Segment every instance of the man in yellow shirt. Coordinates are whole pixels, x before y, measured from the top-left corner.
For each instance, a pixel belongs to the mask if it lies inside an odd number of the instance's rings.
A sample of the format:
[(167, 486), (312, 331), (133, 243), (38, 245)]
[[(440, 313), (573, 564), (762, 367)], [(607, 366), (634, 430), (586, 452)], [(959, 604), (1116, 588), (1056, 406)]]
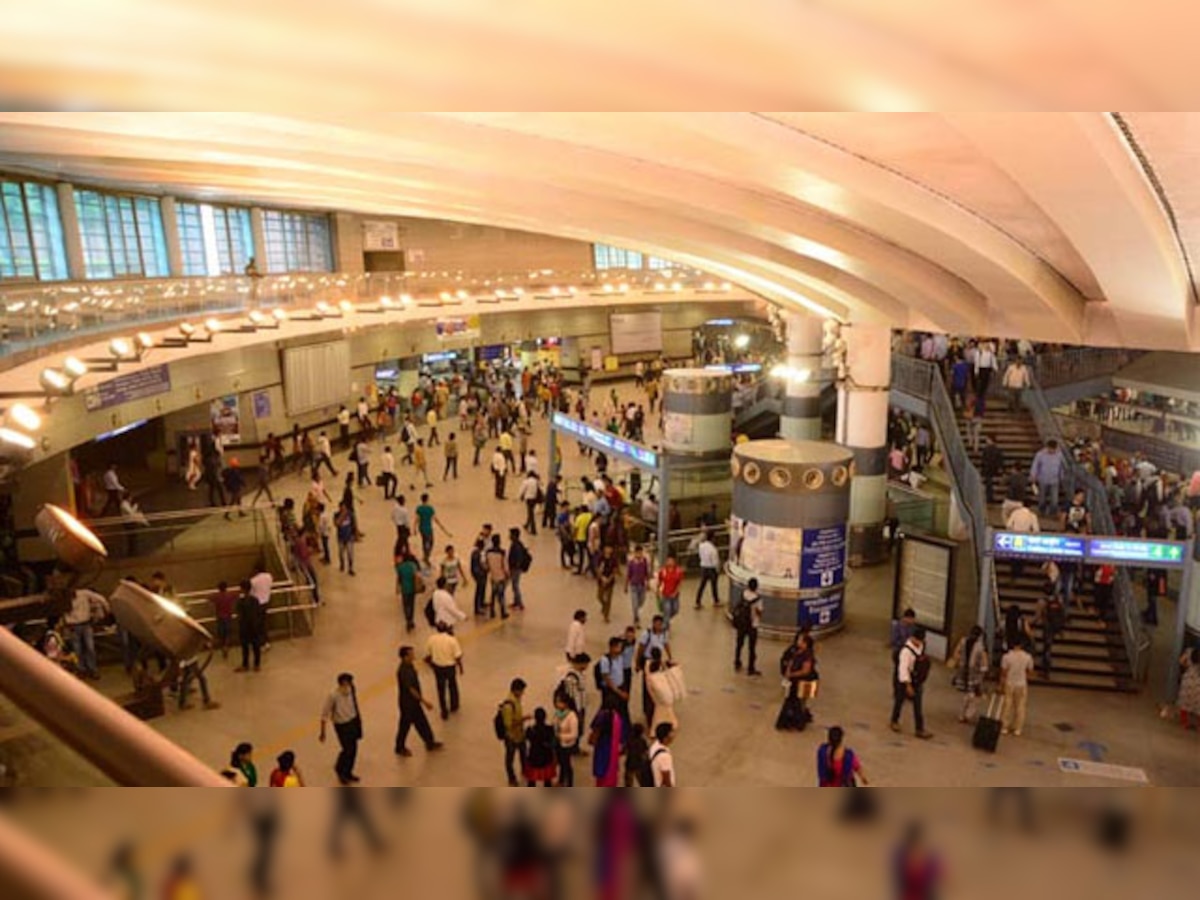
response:
[(438, 699), (442, 720), (448, 719), (450, 714), (458, 712), (460, 703), (457, 676), (463, 673), (463, 653), (460, 643), (445, 623), (438, 622), (437, 631), (428, 638), (425, 648), (424, 657), (434, 671)]
[(587, 546), (588, 530), (593, 518), (592, 512), (585, 506), (579, 506), (576, 516), (572, 523), (576, 552), (576, 567), (575, 574), (582, 574), (586, 563), (589, 570), (591, 566), (588, 556)]

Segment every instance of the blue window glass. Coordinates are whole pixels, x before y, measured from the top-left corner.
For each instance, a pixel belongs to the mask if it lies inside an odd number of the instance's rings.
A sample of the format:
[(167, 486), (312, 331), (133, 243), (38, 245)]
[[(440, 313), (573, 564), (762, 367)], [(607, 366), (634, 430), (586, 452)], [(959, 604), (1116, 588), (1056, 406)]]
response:
[(332, 251), (328, 216), (320, 214), (310, 214), (269, 210), (264, 212), (264, 233), (266, 245), (266, 267), (269, 272), (313, 271), (332, 271)]
[(169, 275), (168, 254), (158, 198), (106, 194), (97, 191), (79, 190), (74, 193), (84, 251), (86, 274), (88, 278), (100, 279), (118, 277), (164, 277)]

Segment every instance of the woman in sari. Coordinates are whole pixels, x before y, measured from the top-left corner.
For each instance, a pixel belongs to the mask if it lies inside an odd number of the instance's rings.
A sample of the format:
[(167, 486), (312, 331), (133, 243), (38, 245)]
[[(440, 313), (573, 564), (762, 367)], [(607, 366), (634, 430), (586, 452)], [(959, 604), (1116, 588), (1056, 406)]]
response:
[(610, 692), (606, 692), (601, 709), (591, 722), (588, 742), (593, 748), (593, 772), (597, 787), (617, 787), (620, 768), (620, 759), (624, 738), (622, 720), (616, 708), (615, 696)]

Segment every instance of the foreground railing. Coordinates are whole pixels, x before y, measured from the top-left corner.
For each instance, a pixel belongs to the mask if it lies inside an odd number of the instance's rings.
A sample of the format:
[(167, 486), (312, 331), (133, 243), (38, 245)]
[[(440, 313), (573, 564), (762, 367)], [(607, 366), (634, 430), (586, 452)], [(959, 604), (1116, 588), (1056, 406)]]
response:
[[(1101, 535), (1116, 535), (1117, 531), (1107, 493), (1102, 483), (1074, 459), (1063, 436), (1058, 418), (1051, 410), (1036, 380), (1033, 386), (1024, 393), (1024, 402), (1032, 417), (1043, 440), (1056, 440), (1063, 452), (1067, 466), (1064, 486), (1069, 496), (1077, 490), (1084, 490), (1093, 531)], [(1117, 571), (1114, 587), (1113, 601), (1124, 643), (1135, 681), (1142, 682), (1148, 669), (1151, 640), (1142, 623), (1128, 570), (1122, 566)]]

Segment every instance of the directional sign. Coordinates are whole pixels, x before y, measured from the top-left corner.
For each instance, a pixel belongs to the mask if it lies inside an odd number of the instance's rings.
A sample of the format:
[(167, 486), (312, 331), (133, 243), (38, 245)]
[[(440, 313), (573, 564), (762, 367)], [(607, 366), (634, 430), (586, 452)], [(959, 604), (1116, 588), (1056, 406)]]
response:
[(1034, 557), (1060, 559), (1083, 559), (1085, 555), (1085, 542), (1083, 538), (1069, 535), (998, 532), (994, 535), (993, 551), (997, 556), (1018, 557)]
[(597, 429), (583, 422), (561, 413), (555, 413), (552, 418), (552, 423), (555, 428), (573, 435), (610, 454), (621, 457), (637, 466), (654, 469), (658, 468), (658, 455), (655, 451), (619, 437), (609, 432)]
[(1184, 543), (1107, 537), (1094, 537), (1088, 539), (1087, 556), (1094, 560), (1118, 564), (1142, 565), (1157, 568), (1171, 568), (1182, 567), (1186, 562), (1188, 545)]
[(829, 588), (843, 583), (847, 544), (847, 531), (845, 524), (826, 528), (803, 530), (800, 572), (800, 586), (802, 590)]

